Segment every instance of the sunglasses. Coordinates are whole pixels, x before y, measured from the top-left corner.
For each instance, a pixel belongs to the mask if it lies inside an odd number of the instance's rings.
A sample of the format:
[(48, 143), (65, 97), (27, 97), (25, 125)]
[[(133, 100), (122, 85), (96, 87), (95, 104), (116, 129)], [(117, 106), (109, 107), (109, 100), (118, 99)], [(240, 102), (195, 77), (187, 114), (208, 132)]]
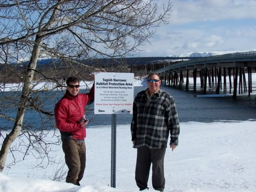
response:
[(68, 87), (73, 88), (79, 88), (80, 85), (68, 85)]
[(150, 83), (154, 83), (153, 82), (155, 83), (160, 81), (161, 80), (153, 79), (150, 79), (146, 80)]

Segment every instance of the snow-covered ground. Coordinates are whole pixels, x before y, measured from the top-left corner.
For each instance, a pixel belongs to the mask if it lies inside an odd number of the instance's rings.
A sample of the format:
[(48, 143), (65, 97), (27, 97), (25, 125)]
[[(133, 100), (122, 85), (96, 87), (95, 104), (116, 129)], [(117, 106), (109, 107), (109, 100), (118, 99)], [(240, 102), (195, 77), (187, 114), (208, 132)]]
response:
[[(255, 177), (256, 169), (256, 165), (255, 161), (256, 157), (256, 133), (254, 121), (244, 121), (242, 122), (225, 122), (205, 123), (193, 122), (181, 123), (180, 145), (172, 152), (168, 147), (165, 160), (166, 192), (256, 192), (256, 182)], [(12, 157), (9, 153), (7, 165), (0, 175), (0, 192), (88, 192), (110, 192), (114, 191), (125, 192), (134, 192), (138, 191), (134, 178), (134, 173), (136, 157), (136, 149), (132, 148), (129, 125), (117, 125), (116, 188), (110, 188), (111, 168), (111, 125), (102, 127), (87, 127), (87, 134), (86, 142), (87, 152), (87, 165), (84, 177), (80, 187), (65, 183), (63, 180), (59, 182), (50, 180), (56, 171), (60, 166), (65, 165), (61, 146), (54, 146), (51, 156), (55, 156), (59, 164), (48, 165), (48, 167), (44, 169), (38, 167), (34, 168), (38, 160), (31, 154), (24, 160), (10, 167), (8, 162), (12, 162)], [(150, 191), (154, 191), (152, 188), (151, 179), (149, 179), (149, 183)], [(56, 139), (51, 133), (48, 138)], [(0, 144), (4, 140), (0, 137)], [(16, 157), (17, 160), (22, 157)], [(14, 145), (18, 143), (17, 140)]]
[[(166, 192), (256, 192), (256, 165), (255, 161), (256, 157), (256, 136), (255, 121), (249, 121), (217, 122), (211, 123), (191, 122), (181, 123), (180, 144), (173, 152), (168, 148), (166, 153), (165, 162)], [(68, 170), (65, 165), (63, 153), (60, 145), (52, 146), (52, 150), (49, 155), (55, 157), (56, 163), (43, 167), (47, 162), (42, 163), (42, 168), (36, 166), (39, 160), (34, 158), (31, 152), (24, 161), (19, 161), (24, 157), (16, 154), (15, 158), (17, 163), (10, 165), (13, 160), (13, 156), (9, 153), (5, 169), (0, 175), (0, 192), (104, 192), (134, 192), (138, 191), (134, 178), (134, 174), (136, 157), (136, 149), (133, 150), (130, 133), (130, 124), (127, 125), (117, 125), (117, 129), (116, 184), (116, 188), (110, 187), (111, 170), (111, 125), (99, 127), (88, 126), (87, 131), (86, 143), (87, 151), (87, 165), (84, 177), (81, 182), (81, 186), (75, 186), (71, 184), (67, 184), (64, 180), (56, 181), (51, 180), (58, 169), (64, 166), (64, 171)], [(48, 134), (48, 139), (52, 141), (58, 140), (53, 131)], [(136, 80), (134, 84), (136, 86), (146, 85), (144, 81)], [(150, 177), (149, 182), (149, 191), (153, 191)], [(22, 138), (19, 138), (12, 146), (17, 146)], [(4, 137), (0, 136), (0, 146)], [(8, 134), (2, 130), (2, 135)]]

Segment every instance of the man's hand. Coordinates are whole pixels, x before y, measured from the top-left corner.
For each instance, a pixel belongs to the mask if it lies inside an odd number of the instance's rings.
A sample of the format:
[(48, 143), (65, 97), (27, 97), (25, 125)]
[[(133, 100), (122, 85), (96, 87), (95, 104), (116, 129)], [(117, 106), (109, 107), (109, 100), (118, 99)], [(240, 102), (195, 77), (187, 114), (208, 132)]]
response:
[(178, 145), (171, 144), (170, 147), (172, 150), (173, 152), (174, 150), (177, 146)]
[(81, 126), (84, 127), (87, 125), (88, 125), (89, 121), (88, 120), (84, 120), (80, 122)]
[(81, 127), (85, 127), (89, 122), (89, 120), (84, 118), (81, 118), (81, 120), (79, 122), (81, 126)]

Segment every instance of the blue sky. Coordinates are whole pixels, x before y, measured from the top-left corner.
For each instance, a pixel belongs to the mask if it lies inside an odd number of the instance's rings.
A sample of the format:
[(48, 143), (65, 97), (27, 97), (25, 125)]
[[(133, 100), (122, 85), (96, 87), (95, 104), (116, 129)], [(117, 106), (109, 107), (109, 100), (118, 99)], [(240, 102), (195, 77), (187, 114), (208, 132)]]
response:
[[(142, 51), (137, 54), (140, 56), (158, 56), (181, 55), (188, 54), (192, 52), (219, 52), (223, 53), (228, 52), (235, 52), (256, 50), (256, 13), (255, 9), (256, 5), (256, 0), (171, 0), (173, 6), (169, 20), (169, 24), (160, 26), (153, 37), (150, 40), (150, 44), (145, 44), (139, 47)], [(159, 0), (159, 6), (164, 3), (167, 0)]]

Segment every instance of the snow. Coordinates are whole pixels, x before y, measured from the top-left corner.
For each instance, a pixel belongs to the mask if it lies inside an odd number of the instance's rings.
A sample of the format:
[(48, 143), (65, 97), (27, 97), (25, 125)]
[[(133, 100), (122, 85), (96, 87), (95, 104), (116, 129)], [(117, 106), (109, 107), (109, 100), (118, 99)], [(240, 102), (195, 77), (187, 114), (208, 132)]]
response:
[[(180, 145), (173, 151), (168, 148), (166, 154), (165, 161), (166, 192), (251, 192), (256, 191), (256, 182), (255, 178), (256, 166), (255, 162), (256, 154), (256, 140), (255, 121), (247, 121), (235, 122), (219, 122), (209, 123), (191, 122), (181, 123)], [(80, 187), (65, 183), (65, 181), (51, 181), (50, 179), (59, 165), (48, 165), (46, 169), (34, 168), (36, 161), (31, 154), (29, 159), (17, 163), (10, 167), (8, 165), (0, 175), (0, 192), (22, 191), (31, 192), (58, 192), (62, 191), (79, 192), (129, 192), (138, 191), (134, 178), (134, 173), (136, 157), (136, 149), (132, 149), (132, 144), (130, 140), (130, 129), (129, 125), (117, 125), (116, 188), (110, 188), (111, 142), (111, 126), (91, 127), (87, 128), (87, 136), (86, 140), (87, 154), (87, 165), (84, 177)], [(64, 165), (63, 153), (60, 145), (56, 147), (56, 151), (52, 152), (61, 163), (60, 164)], [(152, 188), (151, 179), (149, 179), (149, 192), (154, 191)], [(13, 157), (9, 154), (7, 166)]]
[[(249, 120), (247, 121), (226, 121), (209, 123), (195, 122), (180, 122), (181, 130), (179, 146), (173, 151), (168, 147), (165, 158), (165, 167), (166, 187), (165, 192), (256, 192), (256, 181), (255, 177), (256, 169), (256, 139), (255, 121)], [(81, 186), (65, 183), (65, 180), (57, 181), (52, 180), (56, 171), (63, 167), (63, 174), (67, 169), (64, 160), (64, 155), (62, 151), (61, 145), (53, 145), (49, 155), (55, 158), (56, 163), (43, 162), (40, 167), (37, 166), (39, 159), (34, 158), (32, 153), (28, 155), (24, 161), (22, 161), (23, 156), (15, 156), (16, 163), (12, 165), (13, 157), (10, 153), (7, 159), (5, 170), (0, 175), (0, 192), (98, 192), (134, 192), (139, 191), (136, 185), (134, 178), (136, 155), (136, 150), (132, 146), (129, 123), (122, 125), (117, 125), (116, 158), (116, 188), (110, 187), (111, 173), (111, 125), (93, 127), (88, 125), (86, 140), (87, 158), (85, 174), (81, 182)], [(58, 132), (51, 131), (48, 135), (48, 140), (53, 141), (57, 141)], [(20, 140), (26, 139), (21, 137), (13, 143), (13, 147), (20, 145)], [(144, 85), (146, 83), (136, 79), (134, 86)], [(151, 178), (149, 178), (149, 192), (154, 191), (152, 187)], [(8, 132), (2, 131), (2, 135), (6, 135)], [(3, 141), (3, 137), (0, 137), (0, 145)]]

